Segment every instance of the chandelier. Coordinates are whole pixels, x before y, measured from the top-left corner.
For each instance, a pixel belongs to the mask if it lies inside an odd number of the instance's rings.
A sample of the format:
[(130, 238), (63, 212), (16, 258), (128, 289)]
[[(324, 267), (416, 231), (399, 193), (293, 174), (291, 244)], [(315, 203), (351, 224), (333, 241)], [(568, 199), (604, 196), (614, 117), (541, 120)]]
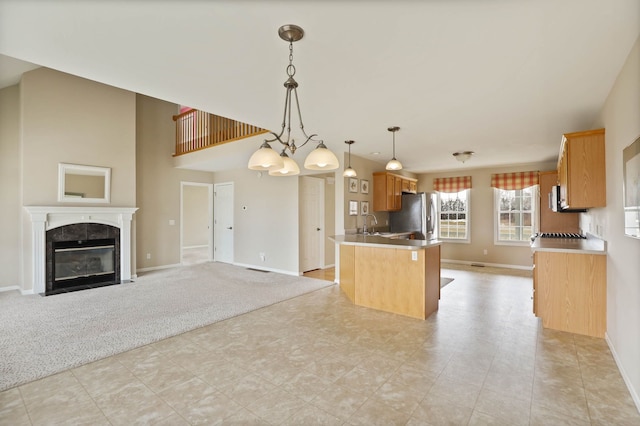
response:
[[(274, 138), (266, 139), (257, 151), (253, 153), (249, 160), (248, 168), (252, 170), (269, 170), (269, 175), (280, 176), (288, 176), (300, 174), (300, 169), (297, 164), (287, 153), (294, 155), (296, 150), (311, 141), (317, 144), (316, 148), (305, 158), (304, 167), (310, 170), (333, 170), (339, 167), (338, 158), (324, 144), (322, 140), (316, 139), (317, 134), (308, 135), (304, 129), (297, 92), (298, 84), (294, 78), (296, 69), (293, 63), (293, 43), (303, 38), (304, 32), (302, 28), (296, 25), (285, 25), (279, 28), (278, 33), (282, 40), (289, 42), (289, 63), (285, 70), (288, 77), (284, 84), (286, 90), (284, 110), (280, 133), (269, 132)], [(299, 123), (299, 128), (305, 140), (298, 146), (291, 134), (291, 127), (292, 105), (294, 101)], [(278, 141), (283, 146), (280, 155), (271, 147), (270, 143)]]

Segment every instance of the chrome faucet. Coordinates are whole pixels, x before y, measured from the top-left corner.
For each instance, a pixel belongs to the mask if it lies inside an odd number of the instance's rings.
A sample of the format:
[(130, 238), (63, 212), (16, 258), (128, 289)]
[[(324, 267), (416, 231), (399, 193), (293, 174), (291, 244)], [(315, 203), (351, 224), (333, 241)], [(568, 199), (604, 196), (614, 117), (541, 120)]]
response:
[[(372, 214), (368, 214), (364, 216), (363, 234), (367, 235), (368, 233), (367, 223), (367, 219), (369, 216), (373, 217), (374, 223), (374, 225), (377, 225), (377, 218)], [(372, 228), (372, 233), (374, 230), (374, 228)]]

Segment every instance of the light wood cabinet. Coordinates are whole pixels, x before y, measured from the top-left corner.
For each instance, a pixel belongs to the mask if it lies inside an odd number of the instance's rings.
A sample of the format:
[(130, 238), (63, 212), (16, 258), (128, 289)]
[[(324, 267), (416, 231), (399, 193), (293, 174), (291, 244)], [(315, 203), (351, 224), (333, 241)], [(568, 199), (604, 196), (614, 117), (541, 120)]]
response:
[(401, 209), (401, 196), (403, 192), (417, 193), (417, 180), (412, 178), (407, 177), (386, 172), (377, 172), (373, 174), (373, 211), (396, 211)]
[(606, 331), (606, 255), (559, 252), (535, 251), (534, 256), (534, 280), (533, 307), (535, 315), (541, 318), (543, 327), (596, 337), (603, 338)]
[(366, 245), (357, 246), (340, 244), (340, 288), (354, 304), (384, 311), (421, 319), (425, 319), (438, 309), (440, 294), (440, 246), (436, 245), (414, 250), (400, 249)]
[(549, 194), (554, 186), (558, 185), (558, 175), (556, 171), (539, 172), (540, 206), (539, 218), (540, 220), (540, 232), (558, 232), (579, 233), (579, 213), (554, 212), (549, 205)]
[(560, 188), (561, 207), (569, 209), (584, 209), (606, 206), (605, 145), (604, 128), (590, 131), (571, 133), (563, 135), (558, 164), (558, 177)]

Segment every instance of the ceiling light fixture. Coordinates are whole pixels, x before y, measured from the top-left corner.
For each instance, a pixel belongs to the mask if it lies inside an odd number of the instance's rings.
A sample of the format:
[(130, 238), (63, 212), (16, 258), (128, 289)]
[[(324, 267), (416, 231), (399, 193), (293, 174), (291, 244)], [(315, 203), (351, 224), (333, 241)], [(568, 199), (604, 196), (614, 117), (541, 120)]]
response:
[(471, 156), (475, 153), (472, 151), (459, 151), (461, 152), (456, 152), (452, 154), (456, 159), (457, 160), (463, 163), (469, 159), (471, 158)]
[(395, 134), (400, 128), (396, 126), (392, 126), (394, 127), (389, 127), (388, 130), (389, 131), (393, 133), (393, 157), (386, 165), (386, 170), (399, 170), (403, 168), (402, 164), (395, 158)]
[(355, 141), (351, 140), (347, 140), (346, 142), (345, 140), (345, 144), (348, 144), (349, 148), (348, 161), (348, 167), (344, 170), (343, 175), (343, 177), (356, 177), (357, 175), (356, 171), (351, 167), (351, 161), (350, 163), (351, 157), (351, 146)]
[[(270, 175), (281, 176), (288, 176), (300, 174), (300, 170), (295, 161), (287, 156), (287, 149), (293, 156), (296, 150), (311, 141), (317, 143), (316, 147), (307, 157), (304, 163), (304, 168), (312, 170), (333, 170), (339, 168), (339, 162), (334, 153), (327, 149), (322, 140), (314, 139), (318, 134), (307, 135), (304, 128), (299, 103), (297, 91), (298, 84), (294, 78), (296, 70), (293, 64), (293, 43), (303, 38), (304, 30), (296, 25), (285, 25), (279, 28), (278, 33), (282, 40), (289, 42), (289, 65), (285, 68), (288, 77), (284, 84), (286, 91), (283, 119), (280, 133), (269, 132), (274, 138), (266, 139), (260, 147), (249, 159), (248, 168), (252, 170), (268, 170)], [(295, 103), (295, 109), (298, 115), (299, 127), (305, 139), (302, 144), (296, 146), (295, 141), (291, 136), (291, 113), (293, 100)], [(276, 141), (283, 145), (282, 151), (279, 155), (268, 143)]]

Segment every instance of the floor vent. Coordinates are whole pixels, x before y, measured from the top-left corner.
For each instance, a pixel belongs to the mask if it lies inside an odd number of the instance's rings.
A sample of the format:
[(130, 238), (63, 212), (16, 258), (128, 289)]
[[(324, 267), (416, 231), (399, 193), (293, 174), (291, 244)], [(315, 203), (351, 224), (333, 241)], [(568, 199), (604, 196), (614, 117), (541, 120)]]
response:
[(254, 271), (267, 273), (271, 271), (257, 269), (255, 268), (247, 268), (247, 270), (249, 270)]
[(485, 267), (485, 265), (484, 264), (476, 263), (471, 263), (470, 267), (471, 266), (476, 267)]

